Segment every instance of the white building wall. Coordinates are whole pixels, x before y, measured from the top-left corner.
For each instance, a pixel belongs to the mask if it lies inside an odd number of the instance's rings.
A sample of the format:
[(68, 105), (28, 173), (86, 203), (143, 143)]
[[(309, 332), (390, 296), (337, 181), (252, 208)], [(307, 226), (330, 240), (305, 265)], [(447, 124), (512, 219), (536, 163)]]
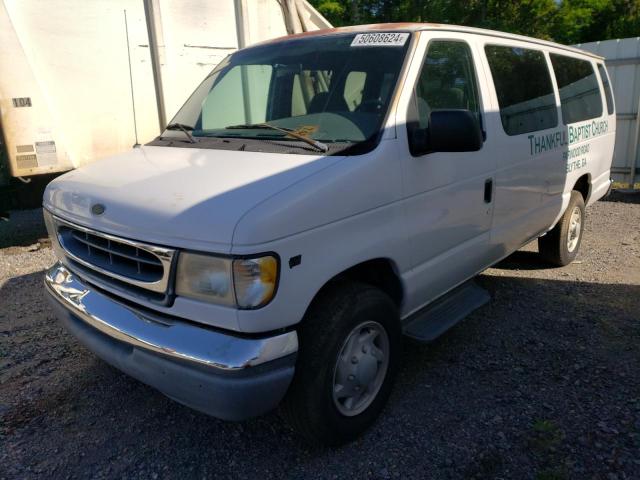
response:
[(618, 39), (579, 44), (575, 46), (605, 57), (607, 69), (610, 76), (616, 104), (617, 122), (616, 145), (612, 171), (614, 180), (624, 183), (640, 182), (640, 76), (640, 37)]

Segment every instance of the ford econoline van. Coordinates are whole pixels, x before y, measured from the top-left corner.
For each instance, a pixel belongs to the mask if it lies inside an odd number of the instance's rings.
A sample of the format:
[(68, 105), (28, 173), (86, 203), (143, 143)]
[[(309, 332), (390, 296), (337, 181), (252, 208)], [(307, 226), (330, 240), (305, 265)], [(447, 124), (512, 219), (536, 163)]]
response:
[(342, 28), (286, 37), (237, 51), (217, 66), (193, 93), (160, 136), (144, 146), (63, 175), (49, 185), (44, 196), (45, 218), (59, 262), (46, 273), (45, 285), (60, 320), (94, 353), (109, 363), (181, 403), (222, 419), (239, 420), (265, 413), (279, 406), (291, 425), (311, 441), (336, 445), (353, 439), (376, 419), (388, 398), (398, 369), (403, 335), (428, 343), (487, 300), (487, 293), (472, 282), (473, 277), (536, 238), (545, 261), (562, 267), (577, 256), (585, 229), (585, 208), (608, 192), (616, 123), (614, 101), (603, 59), (580, 50), (540, 40), (486, 30), (434, 24), (395, 24)]

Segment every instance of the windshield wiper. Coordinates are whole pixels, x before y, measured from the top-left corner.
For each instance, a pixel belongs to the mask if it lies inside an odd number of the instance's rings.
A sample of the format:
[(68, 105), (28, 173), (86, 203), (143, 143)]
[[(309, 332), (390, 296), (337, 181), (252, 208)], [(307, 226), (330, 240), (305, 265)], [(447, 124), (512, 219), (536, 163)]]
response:
[(194, 127), (187, 125), (179, 123), (171, 123), (165, 127), (167, 131), (168, 130), (179, 130), (183, 132), (188, 138), (191, 143), (197, 143), (193, 136), (189, 133), (189, 131), (193, 131)]
[(328, 151), (329, 147), (325, 144), (321, 142), (300, 134), (291, 129), (272, 125), (268, 123), (259, 123), (257, 124), (253, 124), (233, 125), (225, 127), (225, 129), (271, 129), (279, 131), (304, 142), (324, 153)]

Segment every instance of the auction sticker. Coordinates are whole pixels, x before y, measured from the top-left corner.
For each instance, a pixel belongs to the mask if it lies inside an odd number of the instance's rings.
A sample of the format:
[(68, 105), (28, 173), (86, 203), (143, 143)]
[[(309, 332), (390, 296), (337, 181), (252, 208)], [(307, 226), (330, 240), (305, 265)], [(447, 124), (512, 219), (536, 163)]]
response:
[(373, 46), (379, 47), (380, 46), (386, 46), (395, 47), (404, 45), (410, 34), (405, 32), (404, 33), (394, 32), (379, 32), (375, 33), (371, 33), (357, 34), (354, 38), (351, 44), (352, 47)]

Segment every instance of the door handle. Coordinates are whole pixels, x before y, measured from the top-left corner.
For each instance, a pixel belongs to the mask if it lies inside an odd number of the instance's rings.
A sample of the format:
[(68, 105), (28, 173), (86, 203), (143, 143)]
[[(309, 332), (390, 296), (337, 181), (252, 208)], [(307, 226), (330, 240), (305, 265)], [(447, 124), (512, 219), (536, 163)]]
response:
[(487, 203), (491, 203), (492, 201), (493, 185), (493, 179), (490, 178), (485, 181), (484, 194), (484, 202)]

